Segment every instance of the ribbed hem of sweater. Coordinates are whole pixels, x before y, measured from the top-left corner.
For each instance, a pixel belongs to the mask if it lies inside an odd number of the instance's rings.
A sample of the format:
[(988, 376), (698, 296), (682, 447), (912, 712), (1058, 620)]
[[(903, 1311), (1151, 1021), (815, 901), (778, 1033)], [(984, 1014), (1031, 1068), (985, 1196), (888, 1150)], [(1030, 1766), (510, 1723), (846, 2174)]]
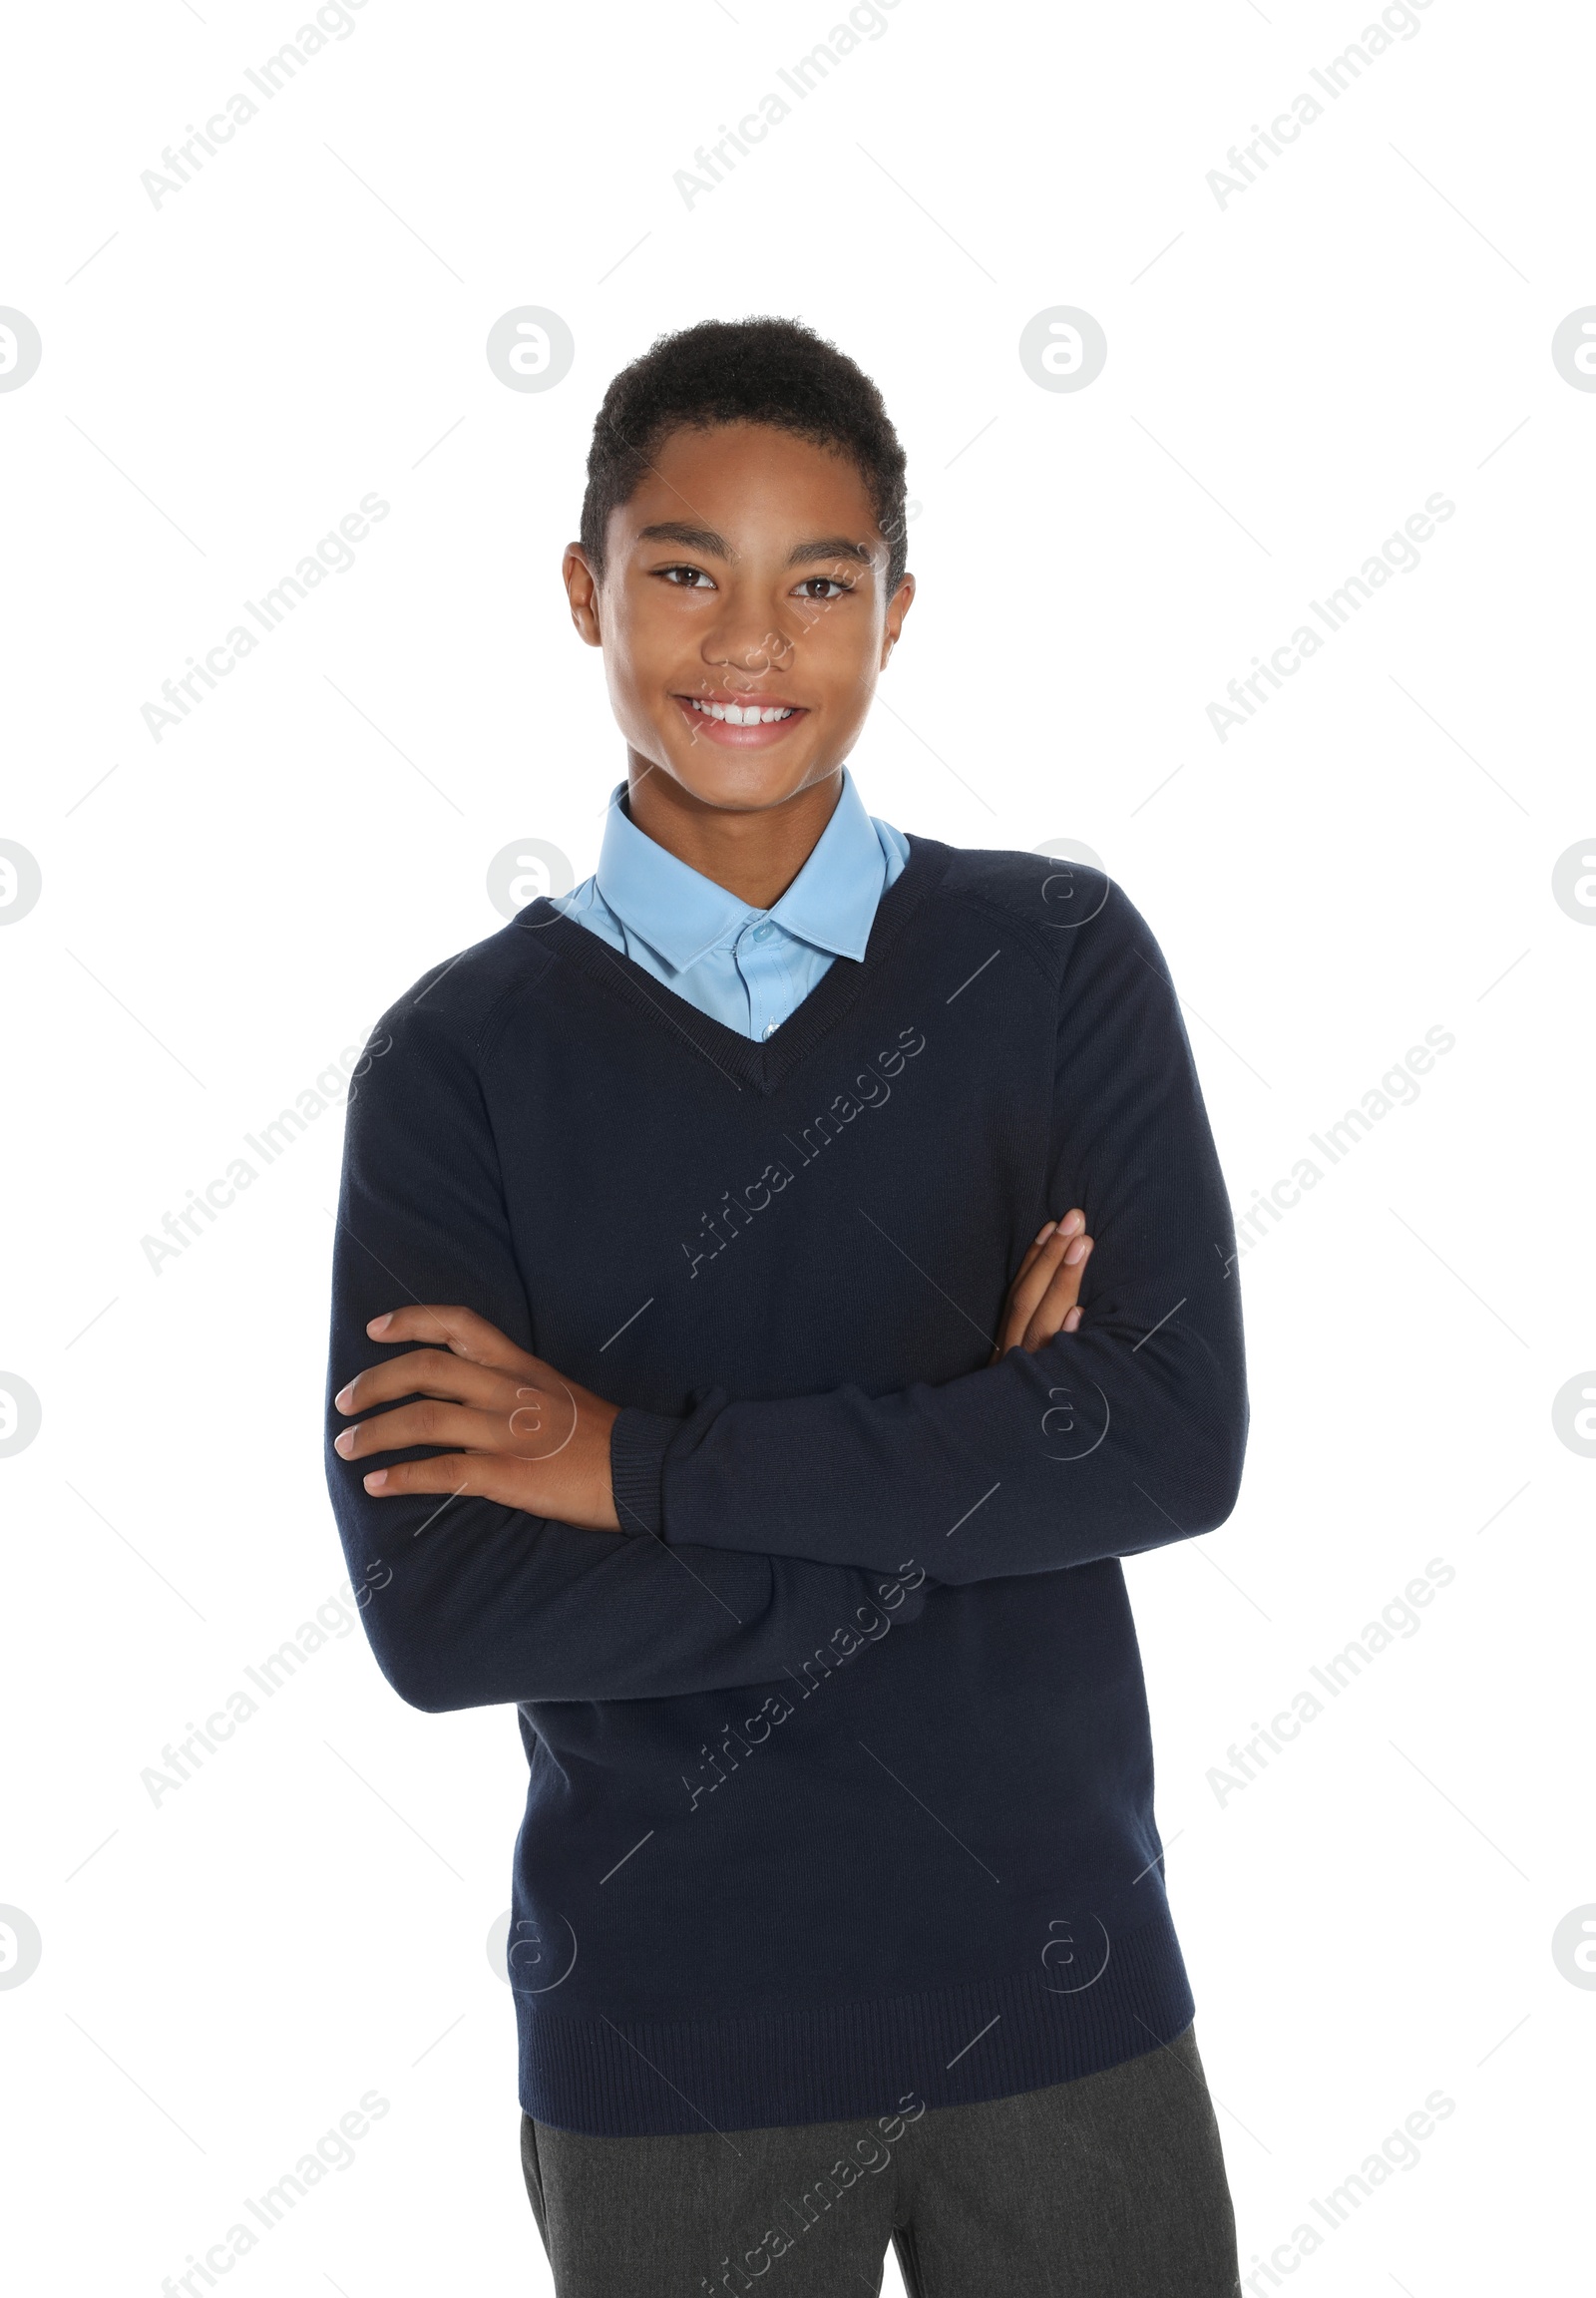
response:
[(970, 2104), (1023, 2093), (1105, 2070), (1173, 2041), (1192, 2022), (1195, 2007), (1168, 1910), (1155, 1921), (1115, 1939), (1098, 1978), (1068, 1993), (1064, 1970), (969, 1983), (958, 1988), (783, 2011), (757, 2011), (702, 2020), (614, 2022), (562, 2015), (532, 1995), (518, 1994), (521, 2106), (542, 2123), (590, 2135), (639, 2135), (793, 2125), (884, 2114), (918, 2099), (930, 2106)]
[(637, 1407), (620, 1409), (611, 1429), (610, 1458), (612, 1493), (621, 1532), (662, 1539), (662, 1469), (666, 1449), (683, 1424), (678, 1418)]

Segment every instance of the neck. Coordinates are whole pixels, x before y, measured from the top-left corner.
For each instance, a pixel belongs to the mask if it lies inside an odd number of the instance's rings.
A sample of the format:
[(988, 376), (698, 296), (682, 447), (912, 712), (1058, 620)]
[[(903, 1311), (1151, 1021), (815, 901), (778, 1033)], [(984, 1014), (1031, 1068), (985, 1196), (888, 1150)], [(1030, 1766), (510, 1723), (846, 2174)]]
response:
[(709, 805), (668, 774), (629, 750), (627, 807), (633, 826), (684, 863), (755, 909), (770, 909), (796, 878), (824, 831), (842, 794), (842, 767), (775, 804), (734, 809)]

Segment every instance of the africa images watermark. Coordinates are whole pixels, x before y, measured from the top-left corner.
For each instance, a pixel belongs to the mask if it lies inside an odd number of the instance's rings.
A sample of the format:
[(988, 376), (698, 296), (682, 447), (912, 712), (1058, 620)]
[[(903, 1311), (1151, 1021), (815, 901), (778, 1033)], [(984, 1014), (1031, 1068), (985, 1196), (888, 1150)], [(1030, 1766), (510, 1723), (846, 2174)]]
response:
[(1222, 1809), (1268, 1766), (1271, 1753), (1279, 1755), (1304, 1727), (1327, 1712), (1327, 1701), (1337, 1700), (1395, 1640), (1410, 1641), (1423, 1625), (1418, 1613), (1432, 1602), (1437, 1592), (1456, 1580), (1455, 1567), (1437, 1556), (1395, 1597), (1386, 1602), (1378, 1620), (1371, 1620), (1338, 1654), (1308, 1671), (1325, 1698), (1306, 1686), (1292, 1697), (1291, 1706), (1275, 1715), (1267, 1727), (1255, 1719), (1252, 1727), (1255, 1736), (1241, 1746), (1233, 1742), (1227, 1751), (1227, 1766), (1210, 1766), (1205, 1777)]
[[(1391, 580), (1394, 572), (1411, 573), (1422, 563), (1416, 545), (1429, 541), (1436, 527), (1453, 516), (1456, 506), (1437, 490), (1428, 495), (1421, 510), (1409, 516), (1400, 533), (1395, 533), (1338, 588), (1327, 593), (1327, 603), (1313, 598), (1308, 602), (1329, 635), (1339, 632), (1374, 594)], [(1209, 702), (1206, 715), (1221, 744), (1228, 740), (1230, 729), (1244, 725), (1271, 696), (1259, 680), (1277, 690), (1326, 644), (1326, 636), (1305, 622), (1274, 650), (1267, 665), (1255, 654), (1253, 672), (1241, 680), (1231, 679), (1226, 690), (1230, 704)]]
[[(922, 1586), (927, 1574), (912, 1559), (900, 1566), (897, 1577), (878, 1583), (879, 1606), (865, 1603), (856, 1608), (857, 1627), (845, 1625), (834, 1632), (827, 1646), (817, 1647), (812, 1658), (801, 1663), (799, 1670), (787, 1669), (803, 1700), (808, 1700), (833, 1673), (868, 1647), (883, 1640), (894, 1624), (888, 1615), (902, 1603), (905, 1593)], [(721, 1758), (734, 1772), (738, 1767), (738, 1755), (747, 1760), (755, 1746), (769, 1739), (772, 1729), (799, 1711), (781, 1691), (767, 1697), (756, 1715), (744, 1720), (740, 1732), (732, 1725), (724, 1726), (719, 1736), (717, 1755), (706, 1742), (701, 1745), (700, 1775), (697, 1783), (681, 1773), (682, 1784), (690, 1791), (689, 1810), (697, 1810), (700, 1799), (726, 1782), (729, 1773), (721, 1768)]]
[(256, 1133), (245, 1133), (242, 1140), (260, 1161), (259, 1169), (244, 1156), (237, 1156), (200, 1192), (190, 1188), (184, 1207), (164, 1215), (161, 1235), (145, 1234), (140, 1244), (154, 1276), (161, 1277), (166, 1262), (179, 1259), (258, 1177), (260, 1171), (278, 1161), (322, 1112), (357, 1098), (358, 1082), (374, 1060), (392, 1048), (392, 1036), (382, 1032), (369, 1039), (363, 1047), (348, 1046), (297, 1095), (293, 1107), (285, 1107)]
[[(145, 169), (140, 182), (158, 212), (165, 199), (181, 192), (204, 166), (205, 157), (213, 157), (259, 114), (261, 106), (240, 90), (224, 100), (224, 107), (206, 120), (202, 131), (191, 122), (187, 129), (188, 141), (175, 148), (168, 144), (162, 155), (163, 170)], [(291, 39), (257, 66), (242, 67), (242, 76), (265, 102), (271, 102), (330, 41), (346, 41), (358, 27), (349, 11), (366, 6), (368, 0), (327, 0)]]
[(711, 2272), (700, 2277), (699, 2289), (712, 2297), (717, 2288), (732, 2298), (751, 2289), (756, 2278), (770, 2271), (774, 2263), (791, 2252), (802, 2235), (821, 2220), (821, 2212), (833, 2208), (867, 2171), (878, 2176), (892, 2161), (891, 2149), (926, 2111), (925, 2102), (914, 2091), (900, 2097), (898, 2112), (876, 2118), (880, 2137), (867, 2130), (800, 2194), (796, 2202), (785, 2199), (775, 2205), (768, 2225), (755, 2244), (742, 2250), (740, 2263), (733, 2263), (729, 2250)]
[(1266, 2298), (1269, 2291), (1287, 2287), (1285, 2278), (1325, 2245), (1328, 2231), (1340, 2230), (1372, 2196), (1399, 2170), (1405, 2172), (1417, 2166), (1422, 2159), (1419, 2147), (1455, 2110), (1455, 2102), (1437, 2087), (1367, 2158), (1324, 2198), (1310, 2197), (1310, 2207), (1321, 2223), (1305, 2220), (1294, 2227), (1289, 2237), (1271, 2250), (1269, 2262), (1253, 2252), (1252, 2271), (1243, 2277), (1244, 2289), (1255, 2298)]
[[(782, 1136), (797, 1153), (797, 1170), (807, 1167), (865, 1110), (880, 1111), (893, 1096), (889, 1079), (898, 1079), (909, 1062), (926, 1048), (926, 1033), (914, 1024), (899, 1030), (897, 1046), (882, 1049), (874, 1056), (876, 1068), (861, 1068), (851, 1090), (842, 1091), (803, 1128), (798, 1143), (788, 1133)], [(794, 1170), (778, 1158), (768, 1163), (756, 1180), (744, 1186), (735, 1197), (728, 1188), (720, 1193), (724, 1202), (711, 1213), (701, 1213), (699, 1234), (691, 1242), (681, 1241), (689, 1279), (697, 1279), (699, 1262), (714, 1259), (732, 1243), (745, 1228), (796, 1178)]]
[[(1256, 121), (1252, 128), (1254, 141), (1243, 148), (1232, 145), (1226, 157), (1230, 173), (1211, 169), (1204, 178), (1222, 212), (1232, 198), (1249, 189), (1269, 167), (1268, 153), (1280, 157), (1299, 139), (1304, 129), (1318, 123), (1328, 107), (1306, 90), (1290, 100), (1290, 108), (1273, 118), (1267, 131)], [(1409, 43), (1423, 28), (1416, 12), (1431, 5), (1433, 0), (1395, 0), (1382, 11), (1380, 22), (1371, 24), (1323, 69), (1311, 66), (1308, 76), (1335, 103), (1398, 40)]]
[(183, 1740), (163, 1746), (161, 1765), (146, 1765), (139, 1776), (158, 1811), (165, 1797), (177, 1791), (248, 1721), (299, 1673), (306, 1662), (330, 1642), (346, 1640), (375, 1591), (389, 1585), (393, 1569), (378, 1559), (368, 1566), (358, 1593), (347, 1578), (278, 1649), (242, 1671), (260, 1698), (240, 1687), (226, 1696), (225, 1705), (207, 1716), (202, 1728), (191, 1719)]
[(204, 2298), (204, 2291), (218, 2287), (218, 2279), (259, 2244), (262, 2231), (273, 2231), (305, 2196), (334, 2170), (346, 2169), (355, 2163), (354, 2143), (369, 2133), (370, 2127), (390, 2112), (390, 2102), (373, 2088), (362, 2094), (355, 2106), (340, 2118), (336, 2129), (329, 2128), (295, 2164), (259, 2196), (245, 2196), (243, 2205), (254, 2226), (241, 2217), (207, 2248), (202, 2261), (189, 2252), (186, 2272), (163, 2279), (163, 2298)]
[[(1342, 1162), (1394, 1108), (1412, 1104), (1420, 1095), (1419, 1081), (1457, 1043), (1454, 1034), (1437, 1023), (1425, 1030), (1423, 1044), (1413, 1044), (1342, 1117), (1307, 1137), (1331, 1168)], [(1251, 1250), (1326, 1177), (1326, 1169), (1304, 1155), (1266, 1193), (1255, 1189), (1252, 1205), (1235, 1217), (1236, 1252), (1228, 1257), (1216, 1243), (1225, 1264), (1224, 1275)]]
[[(340, 522), (337, 531), (328, 534), (257, 602), (246, 598), (243, 606), (265, 635), (274, 632), (297, 604), (331, 573), (349, 572), (356, 563), (352, 546), (365, 540), (373, 526), (388, 517), (391, 506), (372, 490)], [(191, 654), (187, 671), (163, 682), (163, 703), (144, 702), (140, 715), (158, 746), (167, 728), (178, 726), (206, 695), (196, 683), (197, 678), (210, 691), (259, 645), (261, 637), (241, 622), (227, 631), (222, 640), (208, 650), (202, 664)]]
[[(773, 90), (756, 99), (756, 106), (738, 120), (735, 129), (723, 122), (719, 126), (720, 141), (711, 146), (700, 145), (694, 153), (695, 170), (677, 169), (672, 180), (689, 211), (697, 198), (717, 188), (736, 167), (738, 157), (750, 158), (752, 150), (791, 115), (794, 105)], [(791, 67), (775, 67), (774, 75), (801, 103), (865, 41), (878, 41), (891, 27), (883, 10), (897, 7), (902, 0), (860, 0), (829, 33)]]

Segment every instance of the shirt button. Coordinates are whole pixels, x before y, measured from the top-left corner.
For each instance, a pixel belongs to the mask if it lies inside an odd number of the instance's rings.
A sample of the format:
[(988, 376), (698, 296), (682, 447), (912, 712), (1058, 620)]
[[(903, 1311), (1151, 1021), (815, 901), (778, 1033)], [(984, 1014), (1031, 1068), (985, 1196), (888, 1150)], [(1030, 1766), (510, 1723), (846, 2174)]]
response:
[(775, 1030), (778, 1024), (774, 1018), (767, 1022), (763, 1034), (768, 1038)]
[(769, 940), (773, 930), (771, 925), (766, 921), (753, 930), (751, 939), (757, 943), (763, 943)]

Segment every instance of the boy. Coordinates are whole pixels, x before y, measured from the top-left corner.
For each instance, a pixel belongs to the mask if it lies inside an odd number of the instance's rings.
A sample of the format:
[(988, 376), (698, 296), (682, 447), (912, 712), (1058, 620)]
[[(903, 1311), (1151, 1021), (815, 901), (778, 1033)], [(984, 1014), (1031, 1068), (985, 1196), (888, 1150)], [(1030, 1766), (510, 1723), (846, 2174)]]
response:
[[(533, 1774), (516, 1860), (510, 1963), (519, 2024), (523, 2167), (560, 2298), (878, 2289), (889, 2237), (916, 2298), (1055, 2290), (1075, 2298), (1230, 2298), (1238, 2287), (1232, 2213), (1153, 1822), (1148, 1715), (1119, 1558), (1215, 1528), (1234, 1507), (1248, 1422), (1232, 1224), (1188, 1044), (1163, 958), (1137, 911), (1102, 873), (904, 835), (867, 815), (845, 765), (914, 595), (904, 554), (904, 456), (876, 389), (852, 362), (800, 325), (764, 318), (666, 336), (611, 384), (596, 428), (582, 528), (564, 568), (576, 627), (599, 647), (627, 755), (595, 879), (428, 973), (378, 1024), (389, 1043), (350, 1108), (334, 1277), (328, 1479), (372, 1647), (392, 1687), (426, 1712), (514, 1702)], [(981, 671), (1003, 727), (1025, 691), (1000, 664)]]

